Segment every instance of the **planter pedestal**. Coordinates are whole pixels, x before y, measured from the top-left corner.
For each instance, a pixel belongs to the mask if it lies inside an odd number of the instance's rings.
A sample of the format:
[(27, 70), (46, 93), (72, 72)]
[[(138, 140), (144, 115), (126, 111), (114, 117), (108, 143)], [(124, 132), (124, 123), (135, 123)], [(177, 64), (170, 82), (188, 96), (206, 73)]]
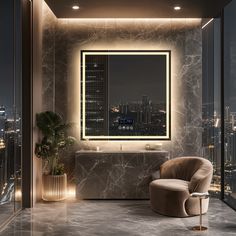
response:
[(65, 174), (63, 175), (43, 175), (43, 182), (42, 199), (46, 201), (59, 201), (64, 200), (66, 199), (67, 189), (67, 175)]

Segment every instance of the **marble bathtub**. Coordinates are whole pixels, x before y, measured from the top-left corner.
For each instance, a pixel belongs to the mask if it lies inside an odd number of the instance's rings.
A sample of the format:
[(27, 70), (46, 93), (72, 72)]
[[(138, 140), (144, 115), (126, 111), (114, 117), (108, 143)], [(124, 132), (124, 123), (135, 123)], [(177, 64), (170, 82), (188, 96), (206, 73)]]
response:
[(77, 198), (82, 199), (149, 199), (149, 194), (148, 187), (151, 180), (151, 174), (159, 169), (160, 165), (169, 159), (169, 152), (165, 151), (127, 151), (80, 151), (76, 152), (75, 161), (75, 169), (76, 185), (77, 187), (76, 192)]

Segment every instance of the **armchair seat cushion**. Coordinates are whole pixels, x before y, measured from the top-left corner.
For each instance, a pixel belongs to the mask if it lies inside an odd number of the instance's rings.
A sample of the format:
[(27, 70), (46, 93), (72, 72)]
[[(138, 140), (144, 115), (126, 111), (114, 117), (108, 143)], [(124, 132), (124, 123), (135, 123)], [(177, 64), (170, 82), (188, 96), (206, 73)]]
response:
[(186, 181), (178, 179), (157, 179), (159, 180), (152, 181), (150, 184), (150, 197), (152, 209), (157, 212), (161, 214), (171, 216), (186, 217), (187, 215), (184, 204), (186, 200), (189, 196), (189, 188), (188, 190), (189, 181)]
[(165, 189), (169, 191), (185, 191), (189, 192), (188, 185), (189, 187), (189, 181), (182, 180), (178, 179), (160, 179), (152, 181), (150, 185), (161, 189)]

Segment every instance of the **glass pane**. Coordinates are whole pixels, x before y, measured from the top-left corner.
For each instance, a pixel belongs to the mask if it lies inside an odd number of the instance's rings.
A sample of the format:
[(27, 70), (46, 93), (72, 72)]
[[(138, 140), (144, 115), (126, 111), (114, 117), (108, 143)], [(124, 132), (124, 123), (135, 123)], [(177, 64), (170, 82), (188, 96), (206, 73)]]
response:
[(21, 61), (22, 57), (21, 48), (21, 22), (22, 21), (16, 20), (21, 18), (20, 11), (20, 1), (15, 1), (15, 78), (14, 111), (14, 118), (15, 126), (14, 124), (15, 141), (15, 145), (14, 149), (15, 151), (14, 155), (15, 167), (15, 209), (16, 211), (20, 209), (21, 209), (22, 202), (21, 185), (21, 140), (22, 136), (21, 121), (22, 114), (21, 113), (21, 96), (22, 98), (21, 90), (22, 92), (21, 85), (21, 80), (22, 82), (21, 73)]
[(16, 0), (4, 0), (0, 2), (0, 76), (0, 154), (0, 225), (13, 215), (16, 210), (21, 209), (21, 40), (20, 27), (21, 29), (20, 12), (20, 1)]
[(224, 49), (225, 53), (224, 64), (225, 69), (224, 72), (225, 73), (224, 77), (225, 87), (224, 97), (225, 105), (224, 103), (225, 115), (224, 119), (225, 123), (225, 175), (224, 173), (225, 181), (225, 199), (230, 205), (236, 209), (236, 119), (236, 98), (235, 94), (236, 88), (236, 33), (235, 29), (236, 25), (236, 14), (235, 16), (236, 8), (236, 2), (232, 1), (225, 9), (224, 35)]
[(14, 17), (13, 19), (14, 0), (5, 0), (0, 2), (0, 76), (0, 144), (0, 225), (9, 217), (14, 213), (14, 133), (13, 129), (14, 125), (14, 55), (14, 42), (13, 38), (14, 36), (13, 25)]
[[(220, 84), (221, 74), (221, 30), (220, 19), (215, 19), (212, 21), (203, 29), (203, 90), (202, 120), (203, 132), (202, 138), (203, 149), (203, 156), (212, 162), (214, 170), (212, 182), (210, 190), (211, 194), (214, 195), (219, 196), (221, 189), (221, 135), (220, 116), (221, 112), (220, 108), (221, 98)], [(211, 20), (209, 19), (205, 19), (206, 22)]]

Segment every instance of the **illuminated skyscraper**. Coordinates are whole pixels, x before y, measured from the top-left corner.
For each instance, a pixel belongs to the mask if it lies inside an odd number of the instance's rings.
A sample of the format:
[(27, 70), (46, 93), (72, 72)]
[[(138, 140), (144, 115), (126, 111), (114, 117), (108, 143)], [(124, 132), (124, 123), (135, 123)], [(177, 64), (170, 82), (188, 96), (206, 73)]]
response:
[(86, 107), (86, 111), (85, 118), (86, 116), (85, 125), (86, 135), (108, 135), (108, 101), (107, 97), (108, 95), (107, 88), (108, 90), (107, 71), (107, 56), (99, 57), (95, 55), (86, 56), (86, 79), (85, 84), (86, 97), (85, 101)]
[(150, 124), (151, 122), (151, 102), (148, 96), (147, 95), (143, 95), (142, 98), (142, 104), (143, 118), (143, 122), (146, 124)]
[(226, 106), (225, 109), (225, 120), (228, 121), (230, 120), (230, 110), (229, 106)]
[(6, 107), (2, 106), (0, 108), (0, 138), (3, 138), (4, 136), (5, 128), (6, 114), (5, 108)]

